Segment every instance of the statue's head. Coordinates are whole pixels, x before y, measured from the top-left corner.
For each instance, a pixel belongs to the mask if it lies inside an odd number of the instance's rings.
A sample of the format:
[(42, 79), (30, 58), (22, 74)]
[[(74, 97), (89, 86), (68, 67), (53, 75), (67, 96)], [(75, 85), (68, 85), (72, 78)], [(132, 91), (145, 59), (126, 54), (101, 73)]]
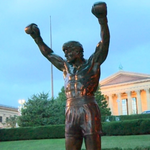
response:
[(82, 44), (77, 41), (71, 41), (64, 43), (62, 48), (63, 50), (64, 51), (70, 49), (74, 50), (77, 49), (83, 52), (83, 49)]
[(73, 61), (71, 60), (75, 60), (75, 56), (77, 58), (78, 57), (83, 58), (83, 49), (82, 44), (78, 43), (80, 42), (74, 41), (70, 41), (65, 43), (64, 43), (62, 48), (65, 54), (66, 59), (67, 57), (68, 62)]

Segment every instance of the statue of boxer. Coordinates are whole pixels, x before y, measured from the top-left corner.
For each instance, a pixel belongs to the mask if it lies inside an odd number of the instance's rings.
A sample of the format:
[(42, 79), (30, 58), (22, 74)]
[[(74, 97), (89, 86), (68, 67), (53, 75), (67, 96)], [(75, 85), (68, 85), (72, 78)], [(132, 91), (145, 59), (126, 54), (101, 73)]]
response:
[(51, 49), (44, 43), (42, 38), (41, 38), (39, 29), (36, 24), (31, 24), (25, 28), (25, 33), (30, 34), (35, 41), (39, 48), (42, 54), (58, 69), (63, 72), (65, 84), (64, 87), (67, 100), (66, 101), (66, 111), (65, 128), (66, 150), (81, 150), (82, 143), (84, 139), (87, 150), (101, 150), (101, 136), (102, 132), (101, 123), (101, 115), (100, 110), (95, 100), (94, 95), (99, 83), (100, 73), (100, 66), (105, 60), (107, 56), (108, 52), (110, 35), (107, 23), (107, 10), (106, 3), (102, 2), (99, 2), (94, 4), (92, 8), (92, 12), (98, 19), (99, 23), (101, 27), (101, 40), (98, 44), (96, 48), (94, 53), (88, 59), (84, 59), (83, 54), (83, 47), (79, 42), (75, 41), (70, 41), (64, 44), (62, 48), (65, 54), (66, 60), (55, 54), (52, 49)]

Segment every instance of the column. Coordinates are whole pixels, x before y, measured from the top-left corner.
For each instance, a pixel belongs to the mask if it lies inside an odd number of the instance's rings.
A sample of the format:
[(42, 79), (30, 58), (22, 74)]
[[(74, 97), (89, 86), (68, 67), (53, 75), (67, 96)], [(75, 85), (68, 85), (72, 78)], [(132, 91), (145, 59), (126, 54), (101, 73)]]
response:
[(111, 94), (107, 97), (109, 97), (109, 107), (111, 111), (111, 115), (113, 115), (113, 103), (112, 94)]
[(131, 92), (129, 90), (127, 93), (126, 91), (128, 98), (128, 115), (131, 115), (132, 113), (132, 103)]
[(122, 106), (121, 93), (118, 93), (117, 96), (118, 109), (118, 115), (122, 115)]
[(149, 89), (144, 90), (146, 91), (147, 104), (147, 110), (150, 110), (150, 96)]
[(138, 110), (138, 114), (141, 114), (142, 110), (142, 104), (141, 99), (140, 90), (138, 90), (137, 92), (136, 90), (137, 96), (137, 100)]
[(107, 105), (108, 108), (109, 106), (109, 97), (106, 95), (104, 95), (105, 98), (107, 102), (108, 107)]

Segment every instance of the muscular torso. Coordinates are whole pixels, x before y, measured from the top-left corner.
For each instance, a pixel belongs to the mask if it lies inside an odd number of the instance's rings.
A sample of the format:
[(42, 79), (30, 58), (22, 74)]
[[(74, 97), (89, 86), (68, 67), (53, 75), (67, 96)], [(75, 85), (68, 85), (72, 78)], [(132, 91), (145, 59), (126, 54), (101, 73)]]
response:
[(106, 57), (108, 52), (108, 46), (106, 46), (101, 42), (99, 42), (96, 48), (94, 53), (90, 56), (88, 60), (84, 60), (78, 68), (74, 67), (74, 63), (68, 63), (68, 62), (52, 52), (48, 55), (46, 56), (49, 61), (57, 68), (61, 71), (63, 71), (64, 78), (65, 82), (64, 89), (65, 87), (65, 92), (67, 99), (67, 100), (72, 99), (82, 99), (90, 99), (90, 97), (93, 97), (95, 92), (97, 89), (99, 83), (100, 73), (100, 65), (102, 64)]
[(85, 61), (80, 67), (76, 68), (72, 66), (66, 62), (65, 64), (65, 68), (63, 72), (64, 74), (65, 86), (65, 91), (67, 99), (72, 98), (80, 98), (86, 96), (93, 96), (95, 91), (96, 91), (99, 81), (100, 73), (100, 66), (97, 64), (93, 62), (89, 61)]

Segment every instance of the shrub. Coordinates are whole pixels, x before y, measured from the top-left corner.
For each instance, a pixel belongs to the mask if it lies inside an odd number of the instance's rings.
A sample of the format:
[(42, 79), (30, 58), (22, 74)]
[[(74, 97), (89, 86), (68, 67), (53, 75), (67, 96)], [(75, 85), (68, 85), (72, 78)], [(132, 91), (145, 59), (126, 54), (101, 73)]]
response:
[[(0, 129), (0, 141), (4, 141), (21, 140), (42, 139), (63, 138), (65, 137), (65, 125), (53, 125), (49, 126), (31, 127), (5, 129)], [(150, 134), (150, 119), (136, 119), (134, 120), (116, 121), (108, 122), (104, 122), (102, 123), (102, 127), (104, 135), (131, 135), (146, 134)]]
[(148, 134), (150, 133), (150, 129), (149, 127), (150, 123), (150, 119), (139, 119), (141, 120), (136, 119), (131, 121), (126, 120), (126, 121), (110, 122), (106, 122), (102, 123), (103, 131), (104, 135), (133, 135), (144, 134)]
[(101, 119), (102, 122), (106, 122), (106, 118), (107, 120), (109, 117), (109, 121), (116, 121), (116, 117), (120, 117), (118, 118), (122, 121), (128, 120), (139, 119), (144, 119), (149, 118), (150, 120), (150, 114), (139, 114), (135, 115), (127, 115), (113, 116), (102, 116)]
[(58, 125), (56, 126), (48, 126), (34, 127), (18, 128), (4, 129), (0, 129), (0, 141), (4, 141), (21, 140), (25, 140), (38, 139), (42, 139), (59, 138), (64, 138), (65, 136), (65, 130), (64, 125)]

